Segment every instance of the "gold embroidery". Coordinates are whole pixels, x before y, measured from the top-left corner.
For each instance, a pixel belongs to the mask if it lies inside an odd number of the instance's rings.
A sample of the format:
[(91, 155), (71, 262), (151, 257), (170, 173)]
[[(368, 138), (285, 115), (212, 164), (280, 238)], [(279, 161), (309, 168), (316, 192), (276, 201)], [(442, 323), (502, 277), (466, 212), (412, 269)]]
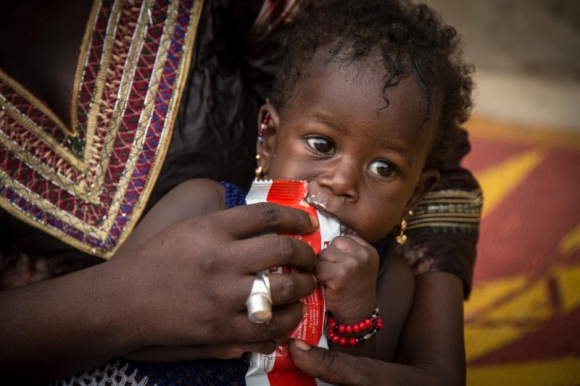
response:
[(431, 192), (425, 196), (416, 210), (414, 215), (410, 220), (408, 226), (408, 230), (424, 227), (430, 227), (461, 228), (469, 230), (477, 229), (480, 221), (483, 201), (481, 190), (477, 189), (472, 191), (456, 190), (447, 190)]
[[(64, 147), (0, 95), (0, 130), (9, 131), (8, 123), (1, 115), (9, 115), (18, 125), (18, 130), (27, 129), (31, 135), (61, 157), (52, 159), (48, 164), (34, 157), (7, 134), (0, 133), (0, 143), (14, 156), (62, 190), (54, 194), (68, 192), (69, 196), (63, 196), (65, 201), (53, 201), (28, 188), (25, 181), (19, 181), (6, 171), (0, 169), (0, 181), (22, 198), (0, 197), (0, 205), (12, 214), (81, 250), (108, 258), (125, 239), (138, 220), (156, 180), (169, 145), (182, 91), (185, 85), (198, 23), (204, 1), (194, 1), (189, 13), (190, 17), (185, 32), (180, 59), (171, 75), (174, 79), (162, 130), (155, 129), (154, 134), (160, 137), (140, 194), (132, 193), (137, 197), (122, 229), (115, 229), (119, 237), (111, 243), (107, 240), (118, 219), (125, 216), (120, 214), (121, 205), (127, 196), (137, 164), (151, 126), (155, 105), (179, 14), (179, 0), (171, 0), (166, 12), (166, 19), (163, 27), (142, 109), (139, 113), (136, 131), (127, 150), (129, 154), (118, 182), (113, 187), (114, 193), (107, 211), (101, 218), (94, 219), (105, 204), (101, 204), (99, 196), (104, 188), (111, 155), (116, 150), (113, 146), (120, 129), (132, 90), (132, 86), (147, 35), (153, 1), (147, 0), (139, 7), (134, 6), (135, 0), (115, 1), (109, 17), (95, 82), (91, 89), (92, 100), (85, 125), (87, 130), (84, 134), (85, 147), (82, 160), (71, 150)], [(33, 106), (39, 110), (70, 138), (78, 138), (80, 134), (79, 111), (80, 93), (89, 63), (89, 53), (102, 3), (95, 0), (83, 41), (75, 78), (75, 85), (73, 93), (72, 130), (65, 127), (55, 114), (6, 74), (0, 72), (0, 78)], [(80, 230), (84, 234), (78, 238), (44, 221), (42, 216), (51, 216), (64, 224), (64, 228)], [(118, 29), (136, 27), (132, 36), (125, 36), (123, 41), (114, 40)], [(118, 25), (119, 16), (131, 16), (132, 12), (139, 12), (136, 23), (128, 22), (126, 26)], [(92, 248), (87, 236), (94, 238), (109, 246), (102, 249)], [(123, 73), (117, 79), (106, 83), (112, 67)], [(124, 45), (129, 49), (121, 54), (113, 54), (115, 48)], [(76, 180), (72, 175), (71, 166), (76, 167)]]

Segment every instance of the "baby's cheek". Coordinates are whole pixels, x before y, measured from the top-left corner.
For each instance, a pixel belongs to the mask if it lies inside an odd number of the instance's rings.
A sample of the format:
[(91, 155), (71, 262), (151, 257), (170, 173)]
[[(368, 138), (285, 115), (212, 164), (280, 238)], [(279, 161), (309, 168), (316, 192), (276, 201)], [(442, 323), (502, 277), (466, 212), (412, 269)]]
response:
[(281, 155), (273, 158), (270, 170), (269, 177), (270, 179), (304, 181), (304, 180), (308, 181), (312, 179), (311, 175), (312, 173), (308, 171), (310, 169), (306, 163), (302, 162), (296, 157)]
[(360, 235), (366, 240), (370, 242), (376, 241), (385, 236), (399, 224), (401, 219), (392, 212), (381, 211), (380, 208), (373, 208), (373, 210), (366, 211), (363, 215), (361, 212), (361, 228)]

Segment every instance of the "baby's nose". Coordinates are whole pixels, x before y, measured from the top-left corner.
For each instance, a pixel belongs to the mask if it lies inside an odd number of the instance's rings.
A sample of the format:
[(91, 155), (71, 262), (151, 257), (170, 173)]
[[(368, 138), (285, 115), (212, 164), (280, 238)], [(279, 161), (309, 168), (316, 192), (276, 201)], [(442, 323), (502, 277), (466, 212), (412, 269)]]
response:
[(358, 200), (359, 194), (358, 184), (360, 179), (360, 174), (361, 172), (354, 161), (350, 160), (342, 160), (338, 162), (319, 174), (316, 180), (319, 186), (328, 190), (335, 196), (340, 197), (348, 201), (354, 201)]

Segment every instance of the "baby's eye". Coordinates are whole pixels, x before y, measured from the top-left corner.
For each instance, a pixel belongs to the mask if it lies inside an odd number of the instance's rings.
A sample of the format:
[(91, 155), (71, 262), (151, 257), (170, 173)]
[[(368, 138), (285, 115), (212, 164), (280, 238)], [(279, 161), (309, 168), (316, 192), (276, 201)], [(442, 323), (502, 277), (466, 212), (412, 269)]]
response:
[(370, 164), (368, 169), (372, 173), (377, 175), (381, 177), (391, 177), (397, 174), (397, 171), (395, 167), (389, 163), (385, 161), (375, 161)]
[(328, 155), (334, 155), (334, 147), (332, 143), (328, 140), (324, 138), (318, 137), (312, 137), (305, 139), (310, 147), (317, 152)]

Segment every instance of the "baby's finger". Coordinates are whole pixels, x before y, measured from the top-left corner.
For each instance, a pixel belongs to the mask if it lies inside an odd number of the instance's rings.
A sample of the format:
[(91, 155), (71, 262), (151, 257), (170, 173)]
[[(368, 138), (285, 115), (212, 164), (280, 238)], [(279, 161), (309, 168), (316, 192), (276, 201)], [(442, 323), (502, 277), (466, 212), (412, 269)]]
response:
[[(338, 263), (348, 257), (348, 253), (355, 245), (353, 241), (349, 240), (336, 240), (339, 238), (335, 238), (331, 244), (326, 248), (320, 252), (318, 256), (318, 260), (317, 265), (322, 261), (333, 263)], [(344, 237), (341, 238), (344, 239)]]
[(356, 242), (361, 245), (366, 247), (371, 245), (369, 243), (359, 236), (350, 234), (346, 234), (346, 235), (342, 237), (347, 238)]
[(319, 261), (315, 269), (315, 274), (316, 278), (320, 284), (327, 286), (332, 282), (332, 280), (336, 278), (337, 264), (332, 262), (324, 261)]

